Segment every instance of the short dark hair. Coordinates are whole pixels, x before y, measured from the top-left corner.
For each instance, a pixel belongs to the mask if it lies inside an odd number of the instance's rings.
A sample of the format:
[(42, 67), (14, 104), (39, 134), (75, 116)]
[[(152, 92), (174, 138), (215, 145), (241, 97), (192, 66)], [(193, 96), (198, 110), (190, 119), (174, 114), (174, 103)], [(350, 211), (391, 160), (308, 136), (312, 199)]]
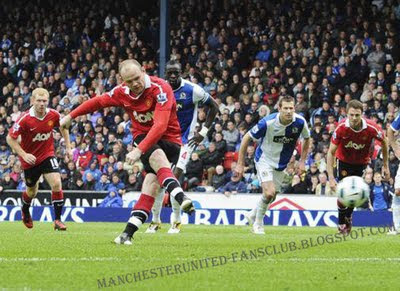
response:
[(166, 65), (166, 69), (172, 68), (170, 67), (177, 68), (180, 72), (181, 70), (181, 65), (178, 61), (174, 60), (170, 60)]
[(286, 96), (282, 96), (279, 98), (278, 105), (280, 107), (281, 107), (283, 102), (291, 102), (295, 103), (295, 99), (292, 96), (288, 95), (284, 95)]
[(359, 110), (363, 111), (363, 107), (362, 102), (361, 102), (357, 100), (353, 99), (354, 100), (349, 101), (346, 108), (346, 112), (348, 112), (350, 108), (357, 109), (361, 109)]

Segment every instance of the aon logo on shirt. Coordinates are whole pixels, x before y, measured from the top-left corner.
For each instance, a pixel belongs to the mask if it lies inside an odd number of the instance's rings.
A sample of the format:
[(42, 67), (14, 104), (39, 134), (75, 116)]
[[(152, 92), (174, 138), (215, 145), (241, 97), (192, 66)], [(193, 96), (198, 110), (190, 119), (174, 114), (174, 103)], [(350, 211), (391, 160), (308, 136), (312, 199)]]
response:
[(364, 148), (365, 146), (365, 144), (360, 144), (354, 143), (351, 141), (349, 141), (345, 146), (345, 148), (352, 148), (356, 150), (360, 150)]
[(153, 112), (148, 112), (145, 114), (138, 114), (135, 110), (133, 113), (136, 120), (141, 123), (146, 123), (152, 120), (153, 118)]
[(33, 142), (38, 141), (45, 141), (49, 139), (51, 135), (51, 132), (50, 132), (46, 134), (44, 133), (37, 133), (33, 140)]

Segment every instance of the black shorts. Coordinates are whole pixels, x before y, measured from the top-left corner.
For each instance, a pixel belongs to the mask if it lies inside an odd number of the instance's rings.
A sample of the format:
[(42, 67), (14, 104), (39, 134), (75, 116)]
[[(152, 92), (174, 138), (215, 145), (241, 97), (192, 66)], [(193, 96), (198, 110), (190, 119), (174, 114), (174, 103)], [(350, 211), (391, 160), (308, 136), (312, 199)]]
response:
[[(166, 155), (168, 159), (171, 164), (171, 168), (172, 168), (177, 164), (179, 157), (181, 146), (178, 144), (174, 143), (164, 140), (159, 140), (157, 143), (150, 147), (146, 153), (141, 156), (141, 162), (143, 163), (145, 171), (148, 173), (151, 173), (156, 174), (154, 170), (151, 167), (149, 162), (149, 158), (154, 151), (158, 149), (162, 149)], [(140, 135), (135, 138), (134, 139), (134, 145), (136, 146), (144, 139), (146, 135)]]
[(349, 164), (337, 159), (337, 163), (336, 167), (337, 173), (336, 171), (336, 176), (340, 182), (343, 178), (344, 178), (348, 176), (357, 176), (362, 177), (364, 173), (364, 171), (367, 165), (355, 165)]
[(57, 159), (54, 157), (48, 157), (48, 158), (38, 165), (28, 169), (24, 171), (25, 180), (28, 187), (32, 187), (35, 186), (41, 175), (43, 174), (55, 172), (59, 172), (59, 165)]

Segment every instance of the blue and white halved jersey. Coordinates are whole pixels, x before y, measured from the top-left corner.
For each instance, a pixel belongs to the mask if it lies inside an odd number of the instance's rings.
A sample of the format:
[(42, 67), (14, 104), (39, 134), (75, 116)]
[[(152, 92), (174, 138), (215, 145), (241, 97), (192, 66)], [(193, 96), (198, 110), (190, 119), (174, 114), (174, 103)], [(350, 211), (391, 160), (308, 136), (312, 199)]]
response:
[(186, 80), (182, 78), (180, 87), (173, 91), (177, 104), (177, 113), (178, 119), (181, 129), (182, 142), (185, 144), (193, 137), (195, 129), (197, 122), (197, 117), (198, 107), (199, 103), (206, 104), (210, 103), (210, 98), (212, 98), (205, 90), (198, 85)]
[(259, 141), (259, 144), (255, 153), (255, 161), (258, 162), (262, 159), (264, 163), (265, 163), (277, 170), (280, 171), (284, 170), (292, 157), (297, 142), (300, 136), (303, 138), (309, 138), (310, 134), (306, 120), (301, 115), (294, 113), (293, 122), (285, 126), (280, 123), (279, 118), (279, 113), (273, 113), (263, 118), (251, 129), (249, 133), (252, 138)]
[(390, 127), (393, 129), (391, 130), (398, 131), (400, 130), (400, 113), (391, 124)]

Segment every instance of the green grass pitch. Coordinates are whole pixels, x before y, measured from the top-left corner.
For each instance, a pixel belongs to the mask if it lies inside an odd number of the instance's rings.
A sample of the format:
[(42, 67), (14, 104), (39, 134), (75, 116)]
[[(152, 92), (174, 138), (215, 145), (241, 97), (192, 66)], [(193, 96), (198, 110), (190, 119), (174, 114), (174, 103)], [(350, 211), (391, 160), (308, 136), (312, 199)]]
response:
[[(158, 234), (144, 234), (147, 224), (136, 234), (133, 246), (117, 246), (110, 243), (123, 229), (125, 224), (115, 223), (68, 223), (68, 232), (53, 232), (51, 224), (35, 222), (33, 230), (25, 229), (21, 222), (0, 222), (0, 290), (58, 290), (62, 289), (75, 290), (123, 289), (130, 290), (225, 290), (339, 290), (339, 288), (361, 290), (381, 289), (400, 290), (400, 236), (388, 236), (384, 233), (379, 234), (377, 229), (364, 229), (356, 228), (358, 239), (342, 238), (334, 237), (336, 229), (324, 227), (276, 227), (266, 226), (266, 236), (258, 236), (251, 233), (249, 227), (227, 226), (184, 225), (180, 235), (170, 235), (166, 233), (169, 226), (165, 223)], [(326, 239), (327, 235), (334, 238), (334, 244)], [(287, 249), (291, 241), (293, 251)], [(185, 264), (187, 272), (181, 271)], [(299, 249), (303, 242), (304, 249)], [(308, 249), (304, 240), (308, 241)], [(297, 249), (293, 250), (293, 243)]]

